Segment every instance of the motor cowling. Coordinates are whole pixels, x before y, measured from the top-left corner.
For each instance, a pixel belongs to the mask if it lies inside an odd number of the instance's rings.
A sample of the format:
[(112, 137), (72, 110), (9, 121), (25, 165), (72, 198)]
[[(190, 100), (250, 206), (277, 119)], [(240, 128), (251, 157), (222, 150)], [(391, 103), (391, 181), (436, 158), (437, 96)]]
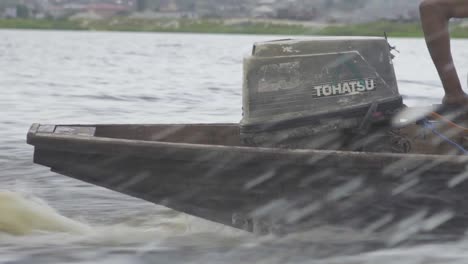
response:
[(303, 40), (283, 40), (258, 43), (254, 45), (252, 56), (244, 59), (243, 116), (241, 123), (241, 137), (247, 145), (270, 147), (311, 148), (326, 149), (339, 149), (349, 141), (350, 132), (362, 133), (363, 127), (369, 128), (367, 123), (386, 122), (402, 107), (402, 99), (399, 93), (389, 46), (385, 38), (371, 37), (320, 37)]

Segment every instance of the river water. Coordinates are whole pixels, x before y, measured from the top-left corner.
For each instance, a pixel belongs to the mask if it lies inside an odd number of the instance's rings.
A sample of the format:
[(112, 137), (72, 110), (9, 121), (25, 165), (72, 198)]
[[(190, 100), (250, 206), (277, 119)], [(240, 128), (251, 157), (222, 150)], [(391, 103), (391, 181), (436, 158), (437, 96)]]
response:
[[(248, 55), (253, 42), (281, 38), (277, 36), (122, 33), (2, 30), (0, 36), (0, 263), (377, 263), (466, 263), (468, 259), (468, 243), (432, 244), (396, 249), (381, 249), (368, 253), (356, 254), (374, 239), (357, 232), (335, 228), (316, 230), (289, 238), (258, 237), (175, 212), (171, 210), (61, 176), (32, 163), (32, 148), (25, 143), (25, 135), (31, 123), (158, 123), (239, 122), (241, 115), (242, 59)], [(422, 39), (390, 39), (400, 52), (394, 61), (400, 88), (407, 105), (424, 105), (439, 102), (443, 94), (438, 78)], [(453, 45), (454, 56), (464, 83), (468, 67), (468, 40), (454, 40)]]

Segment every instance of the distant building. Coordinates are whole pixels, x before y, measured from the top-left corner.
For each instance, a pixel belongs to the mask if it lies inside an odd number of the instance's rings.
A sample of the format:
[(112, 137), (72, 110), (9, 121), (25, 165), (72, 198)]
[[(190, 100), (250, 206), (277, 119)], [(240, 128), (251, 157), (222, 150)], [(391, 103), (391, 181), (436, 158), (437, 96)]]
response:
[(174, 1), (176, 0), (160, 0), (159, 11), (162, 12), (176, 12), (178, 11), (178, 7), (176, 2)]
[(252, 16), (256, 18), (272, 18), (276, 17), (277, 13), (275, 8), (276, 0), (259, 0), (256, 7), (252, 10)]
[(133, 12), (136, 8), (137, 4), (137, 0), (73, 0), (75, 1), (67, 0), (49, 0), (51, 4), (46, 8), (45, 13), (55, 18), (60, 18), (69, 17), (74, 19), (83, 18), (97, 19), (98, 17), (105, 18), (120, 14)]
[(5, 18), (17, 18), (18, 14), (17, 13), (17, 8), (15, 7), (8, 7), (4, 9), (3, 16)]
[(298, 20), (309, 21), (316, 19), (320, 8), (320, 2), (314, 2), (314, 3), (297, 0), (286, 0), (277, 3), (276, 7), (277, 11), (277, 18), (282, 19)]
[(82, 12), (75, 14), (69, 17), (70, 20), (84, 20), (86, 21), (99, 20), (103, 19), (103, 17), (93, 12)]
[(277, 15), (276, 9), (269, 5), (261, 5), (253, 9), (252, 14), (253, 17), (258, 18), (275, 18)]
[[(29, 17), (42, 18), (48, 16), (63, 18), (80, 14), (84, 17), (106, 17), (118, 14), (128, 14), (138, 10), (138, 14), (130, 14), (145, 17), (189, 17), (194, 18), (201, 17), (226, 19), (231, 18), (246, 18), (250, 17), (295, 20), (316, 21), (346, 23), (359, 23), (379, 20), (402, 21), (413, 21), (419, 19), (418, 4), (420, 0), (410, 1), (404, 0), (267, 0), (0, 0), (0, 17)], [(17, 9), (17, 5), (23, 6)]]
[(396, 0), (391, 1), (378, 3), (373, 2), (366, 5), (361, 9), (355, 11), (353, 16), (341, 16), (342, 21), (354, 23), (359, 22), (367, 22), (379, 20), (402, 21), (417, 21), (419, 18), (418, 5), (418, 1)]
[(96, 4), (90, 4), (86, 6), (85, 7), (85, 11), (89, 13), (93, 13), (103, 17), (110, 17), (118, 14), (122, 12), (128, 12), (132, 10), (132, 7), (126, 6), (127, 5), (111, 4), (103, 3), (100, 3)]

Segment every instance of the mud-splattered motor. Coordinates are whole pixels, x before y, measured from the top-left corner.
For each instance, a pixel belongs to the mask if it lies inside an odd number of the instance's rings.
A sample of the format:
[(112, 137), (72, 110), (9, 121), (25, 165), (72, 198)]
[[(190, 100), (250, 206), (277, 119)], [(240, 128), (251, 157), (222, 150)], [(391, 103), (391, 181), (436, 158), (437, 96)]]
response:
[(396, 111), (403, 107), (402, 98), (399, 93), (393, 67), (390, 47), (385, 38), (370, 37), (348, 38), (327, 38), (306, 39), (302, 41), (286, 40), (258, 43), (254, 45), (253, 54), (244, 60), (243, 118), (241, 125), (241, 137), (246, 145), (270, 147), (333, 149), (345, 149), (393, 152), (407, 152), (409, 147), (399, 135), (390, 129), (389, 121)]

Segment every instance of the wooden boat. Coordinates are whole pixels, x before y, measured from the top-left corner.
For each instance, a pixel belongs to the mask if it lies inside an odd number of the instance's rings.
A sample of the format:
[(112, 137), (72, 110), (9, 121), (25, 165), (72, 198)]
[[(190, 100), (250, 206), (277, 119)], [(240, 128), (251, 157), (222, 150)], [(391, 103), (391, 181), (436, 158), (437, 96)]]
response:
[(367, 231), (392, 234), (390, 240), (398, 243), (417, 233), (438, 233), (458, 237), (464, 232), (468, 224), (468, 172), (467, 168), (468, 156), (454, 155), (435, 155), (417, 154), (436, 150), (444, 154), (444, 143), (428, 148), (434, 138), (428, 130), (415, 125), (402, 130), (414, 141), (413, 153), (405, 154), (373, 153), (298, 149), (263, 148), (243, 146), (239, 134), (239, 125), (235, 124), (126, 125), (47, 125), (33, 124), (28, 134), (28, 143), (35, 147), (34, 162), (49, 167), (55, 172), (209, 220), (249, 231), (286, 233), (301, 231), (324, 224), (349, 226)]
[[(440, 116), (417, 124), (422, 111), (416, 109), (400, 112), (403, 106), (391, 60), (391, 51), (385, 38), (355, 38), (317, 38), (304, 41), (286, 40), (254, 44), (252, 55), (244, 61), (243, 116), (241, 124), (123, 125), (33, 125), (28, 134), (28, 143), (35, 146), (34, 162), (50, 167), (55, 172), (136, 197), (202, 218), (250, 231), (283, 233), (300, 232), (321, 225), (340, 225), (388, 235), (389, 243), (399, 243), (420, 234), (440, 233), (459, 238), (468, 226), (468, 156), (459, 155), (467, 144), (466, 129)], [(396, 130), (387, 123), (396, 118), (401, 128)]]

